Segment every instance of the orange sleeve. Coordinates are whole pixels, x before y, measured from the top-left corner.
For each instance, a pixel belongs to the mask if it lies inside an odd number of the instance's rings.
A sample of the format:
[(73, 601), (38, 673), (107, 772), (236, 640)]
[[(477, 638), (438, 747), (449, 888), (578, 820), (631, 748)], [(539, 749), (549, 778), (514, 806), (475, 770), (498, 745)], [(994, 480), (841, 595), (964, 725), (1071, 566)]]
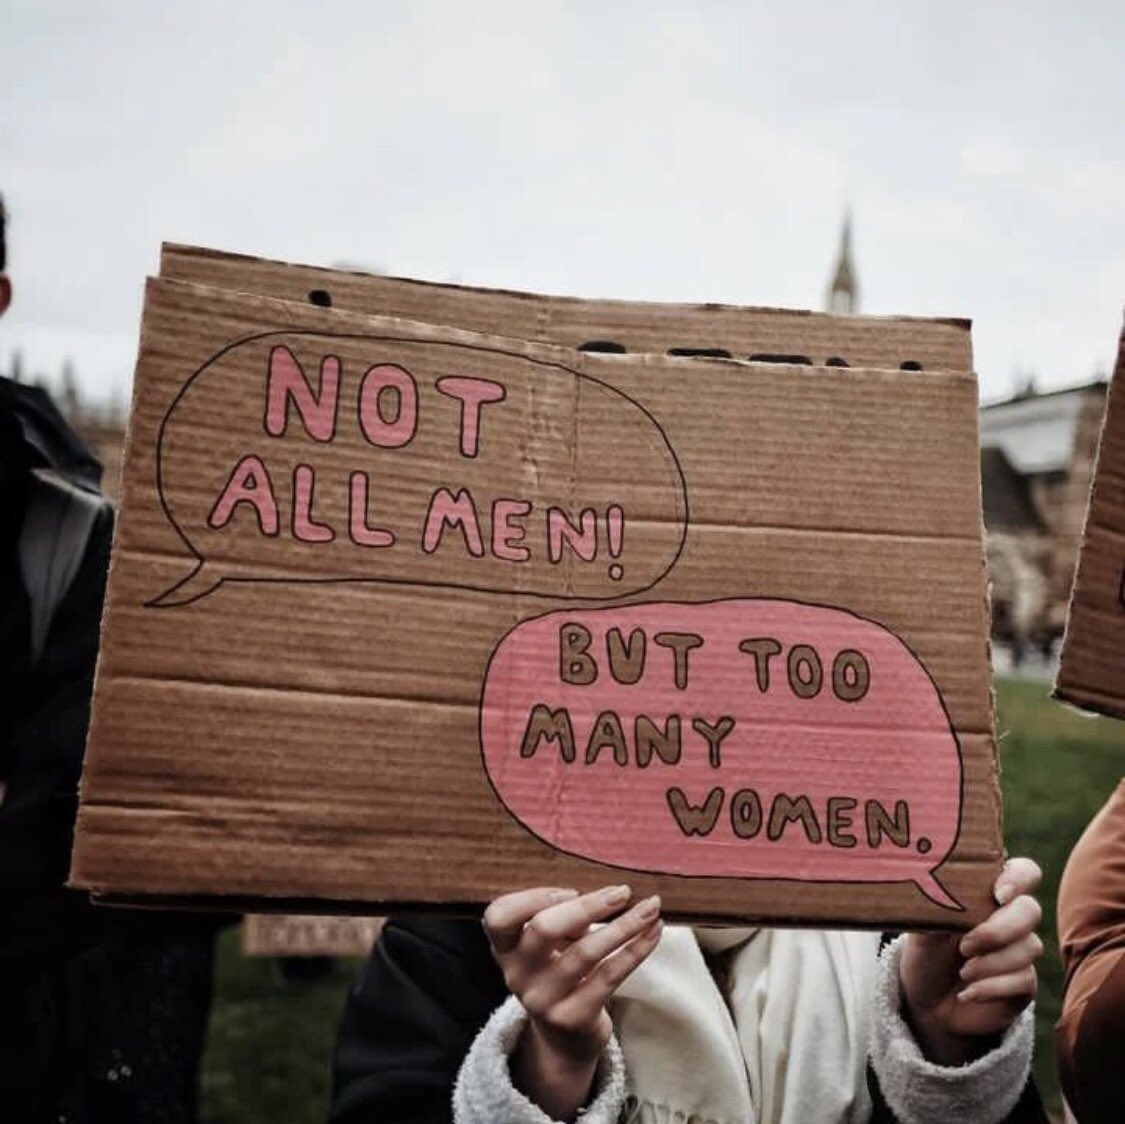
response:
[(1080, 1124), (1121, 1124), (1125, 1119), (1125, 890), (1125, 780), (1083, 833), (1071, 855), (1059, 886), (1058, 919), (1060, 946), (1065, 972), (1065, 986), (1062, 1013), (1055, 1030), (1060, 1072), (1066, 1097)]

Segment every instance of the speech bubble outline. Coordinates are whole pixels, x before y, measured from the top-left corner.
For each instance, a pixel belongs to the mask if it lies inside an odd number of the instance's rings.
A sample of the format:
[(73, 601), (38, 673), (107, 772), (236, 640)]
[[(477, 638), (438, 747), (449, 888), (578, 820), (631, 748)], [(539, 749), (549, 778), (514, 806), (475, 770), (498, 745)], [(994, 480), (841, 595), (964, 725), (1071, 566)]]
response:
[[(707, 880), (767, 881), (773, 883), (827, 885), (913, 885), (932, 903), (950, 912), (964, 912), (966, 907), (948, 892), (935, 873), (956, 849), (960, 838), (964, 807), (964, 764), (962, 746), (943, 698), (929, 670), (907, 642), (882, 623), (845, 608), (824, 603), (787, 598), (748, 597), (744, 598), (716, 598), (697, 601), (653, 601), (590, 609), (560, 609), (526, 618), (509, 628), (491, 653), (482, 684), (478, 708), (478, 738), (483, 772), (498, 801), (521, 828), (553, 850), (616, 870)], [(827, 876), (820, 877), (803, 872), (799, 876), (749, 871), (720, 871), (710, 872), (674, 870), (650, 863), (616, 861), (589, 849), (584, 851), (565, 846), (527, 822), (511, 804), (489, 764), (488, 698), (495, 665), (510, 639), (526, 627), (566, 618), (588, 624), (592, 618), (642, 609), (681, 609), (694, 610), (731, 605), (788, 606), (803, 610), (824, 611), (873, 629), (899, 647), (921, 674), (939, 708), (943, 724), (940, 731), (951, 743), (956, 771), (956, 807), (952, 817), (952, 831), (947, 845), (920, 853), (924, 863), (909, 877), (892, 878)], [(559, 684), (553, 681), (540, 694), (559, 700)], [(689, 846), (700, 841), (685, 835), (682, 842)], [(625, 625), (619, 620), (614, 625), (624, 631)], [(809, 635), (808, 643), (815, 643), (817, 638)]]
[[(215, 592), (225, 583), (314, 584), (367, 583), (453, 589), (492, 594), (518, 593), (523, 597), (552, 600), (613, 601), (642, 594), (654, 588), (675, 568), (685, 548), (690, 516), (690, 502), (684, 470), (663, 426), (645, 406), (610, 383), (556, 362), (535, 358), (522, 352), (485, 345), (442, 340), (426, 340), (404, 335), (372, 335), (364, 333), (334, 333), (311, 330), (277, 329), (245, 336), (223, 347), (192, 373), (178, 391), (164, 415), (158, 428), (155, 473), (156, 492), (164, 515), (197, 563), (193, 569), (172, 586), (143, 604), (148, 608), (169, 608), (187, 606)], [(390, 343), (422, 344), (509, 358), (595, 385), (642, 413), (659, 437), (675, 474), (676, 518), (679, 529), (678, 541), (666, 566), (643, 586), (618, 588), (602, 595), (533, 590), (514, 587), (396, 577), (338, 576), (316, 578), (293, 575), (278, 577), (248, 577), (231, 575), (207, 561), (173, 515), (166, 498), (164, 474), (164, 443), (166, 430), (181, 402), (196, 380), (231, 352), (243, 346), (272, 338), (305, 338)]]

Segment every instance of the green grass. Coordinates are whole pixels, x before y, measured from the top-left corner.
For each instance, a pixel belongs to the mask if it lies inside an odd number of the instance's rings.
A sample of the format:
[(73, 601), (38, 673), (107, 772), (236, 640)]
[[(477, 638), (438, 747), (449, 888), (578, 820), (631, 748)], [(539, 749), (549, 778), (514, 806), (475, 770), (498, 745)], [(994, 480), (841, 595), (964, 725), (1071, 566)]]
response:
[(331, 1060), (337, 1026), (347, 991), (360, 968), (360, 961), (338, 961), (331, 976), (317, 981), (286, 982), (274, 960), (241, 956), (238, 929), (230, 929), (220, 937), (213, 1011), (203, 1066), (201, 1124), (323, 1124), (327, 1120), (331, 1079)]
[(1041, 934), (1048, 949), (1040, 966), (1041, 987), (1037, 1007), (1036, 1077), (1051, 1107), (1059, 1108), (1058, 1080), (1054, 1059), (1053, 1027), (1059, 1012), (1063, 976), (1057, 950), (1055, 907), (1059, 880), (1069, 853), (1084, 828), (1125, 774), (1125, 722), (1086, 716), (1048, 698), (1046, 684), (1009, 680), (997, 684), (998, 726), (1008, 852), (1033, 857), (1044, 870), (1044, 883), (1039, 897), (1045, 909)]
[[(1055, 903), (1059, 878), (1070, 850), (1086, 824), (1125, 773), (1125, 722), (1084, 716), (1049, 699), (1045, 684), (1008, 680), (997, 685), (998, 721), (1008, 849), (1013, 854), (1027, 854), (1042, 865), (1045, 877), (1041, 896), (1046, 918), (1041, 931), (1048, 949), (1041, 967), (1041, 990), (1038, 1004), (1036, 1074), (1049, 1103), (1058, 1107), (1058, 1086), (1054, 1062), (1052, 1028), (1058, 1014), (1062, 979), (1055, 939)], [(237, 931), (227, 931), (220, 943), (215, 1002), (203, 1076), (202, 1124), (322, 1124), (326, 1120), (330, 1082), (330, 1064), (336, 1028), (346, 992), (358, 969), (356, 962), (339, 962), (332, 977), (315, 982), (285, 983), (272, 961), (243, 959), (239, 951)]]

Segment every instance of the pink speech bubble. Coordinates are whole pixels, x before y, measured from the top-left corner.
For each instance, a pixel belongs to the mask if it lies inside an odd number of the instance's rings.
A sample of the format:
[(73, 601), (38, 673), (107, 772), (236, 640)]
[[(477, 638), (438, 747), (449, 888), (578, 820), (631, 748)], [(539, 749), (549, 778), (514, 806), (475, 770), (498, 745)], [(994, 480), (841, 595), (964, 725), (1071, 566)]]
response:
[(602, 380), (513, 350), (411, 335), (366, 336), (287, 331), (246, 338), (224, 349), (186, 379), (160, 427), (156, 486), (163, 510), (196, 561), (190, 573), (150, 604), (180, 606), (208, 595), (225, 582), (371, 582), (448, 587), (558, 599), (613, 600), (649, 589), (675, 565), (686, 535), (687, 501), (683, 471), (659, 423), (641, 404)]
[(698, 604), (658, 603), (548, 613), (515, 626), (500, 643), (490, 663), (482, 697), (481, 736), (485, 770), (510, 814), (541, 839), (564, 852), (626, 869), (681, 875), (783, 879), (814, 882), (914, 882), (927, 898), (948, 909), (962, 909), (933, 876), (955, 845), (960, 823), (962, 775), (959, 745), (936, 687), (915, 655), (888, 629), (840, 609), (779, 600), (737, 599)]

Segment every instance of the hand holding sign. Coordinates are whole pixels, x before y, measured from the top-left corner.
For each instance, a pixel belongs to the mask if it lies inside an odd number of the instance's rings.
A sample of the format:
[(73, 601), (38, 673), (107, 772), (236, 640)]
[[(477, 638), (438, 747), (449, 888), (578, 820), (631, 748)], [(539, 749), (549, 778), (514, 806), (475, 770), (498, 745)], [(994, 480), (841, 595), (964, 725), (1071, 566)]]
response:
[(659, 898), (646, 898), (622, 913), (630, 898), (630, 888), (621, 884), (579, 896), (574, 891), (540, 888), (511, 893), (492, 902), (483, 917), (484, 928), (507, 985), (530, 1015), (528, 1030), (522, 1035), (511, 1064), (519, 1088), (534, 1093), (533, 1100), (553, 1119), (571, 1119), (586, 1099), (600, 1053), (613, 1031), (606, 1005), (613, 993), (656, 947), (660, 937)]
[(1041, 869), (1029, 858), (1014, 858), (1006, 864), (995, 886), (996, 911), (967, 934), (911, 933), (904, 944), (899, 967), (904, 1002), (912, 1027), (929, 1059), (944, 1065), (962, 1065), (979, 1051), (979, 1038), (1002, 1034), (1037, 993), (1036, 963), (1044, 949), (1036, 931), (1043, 913), (1034, 895), (1041, 881)]

